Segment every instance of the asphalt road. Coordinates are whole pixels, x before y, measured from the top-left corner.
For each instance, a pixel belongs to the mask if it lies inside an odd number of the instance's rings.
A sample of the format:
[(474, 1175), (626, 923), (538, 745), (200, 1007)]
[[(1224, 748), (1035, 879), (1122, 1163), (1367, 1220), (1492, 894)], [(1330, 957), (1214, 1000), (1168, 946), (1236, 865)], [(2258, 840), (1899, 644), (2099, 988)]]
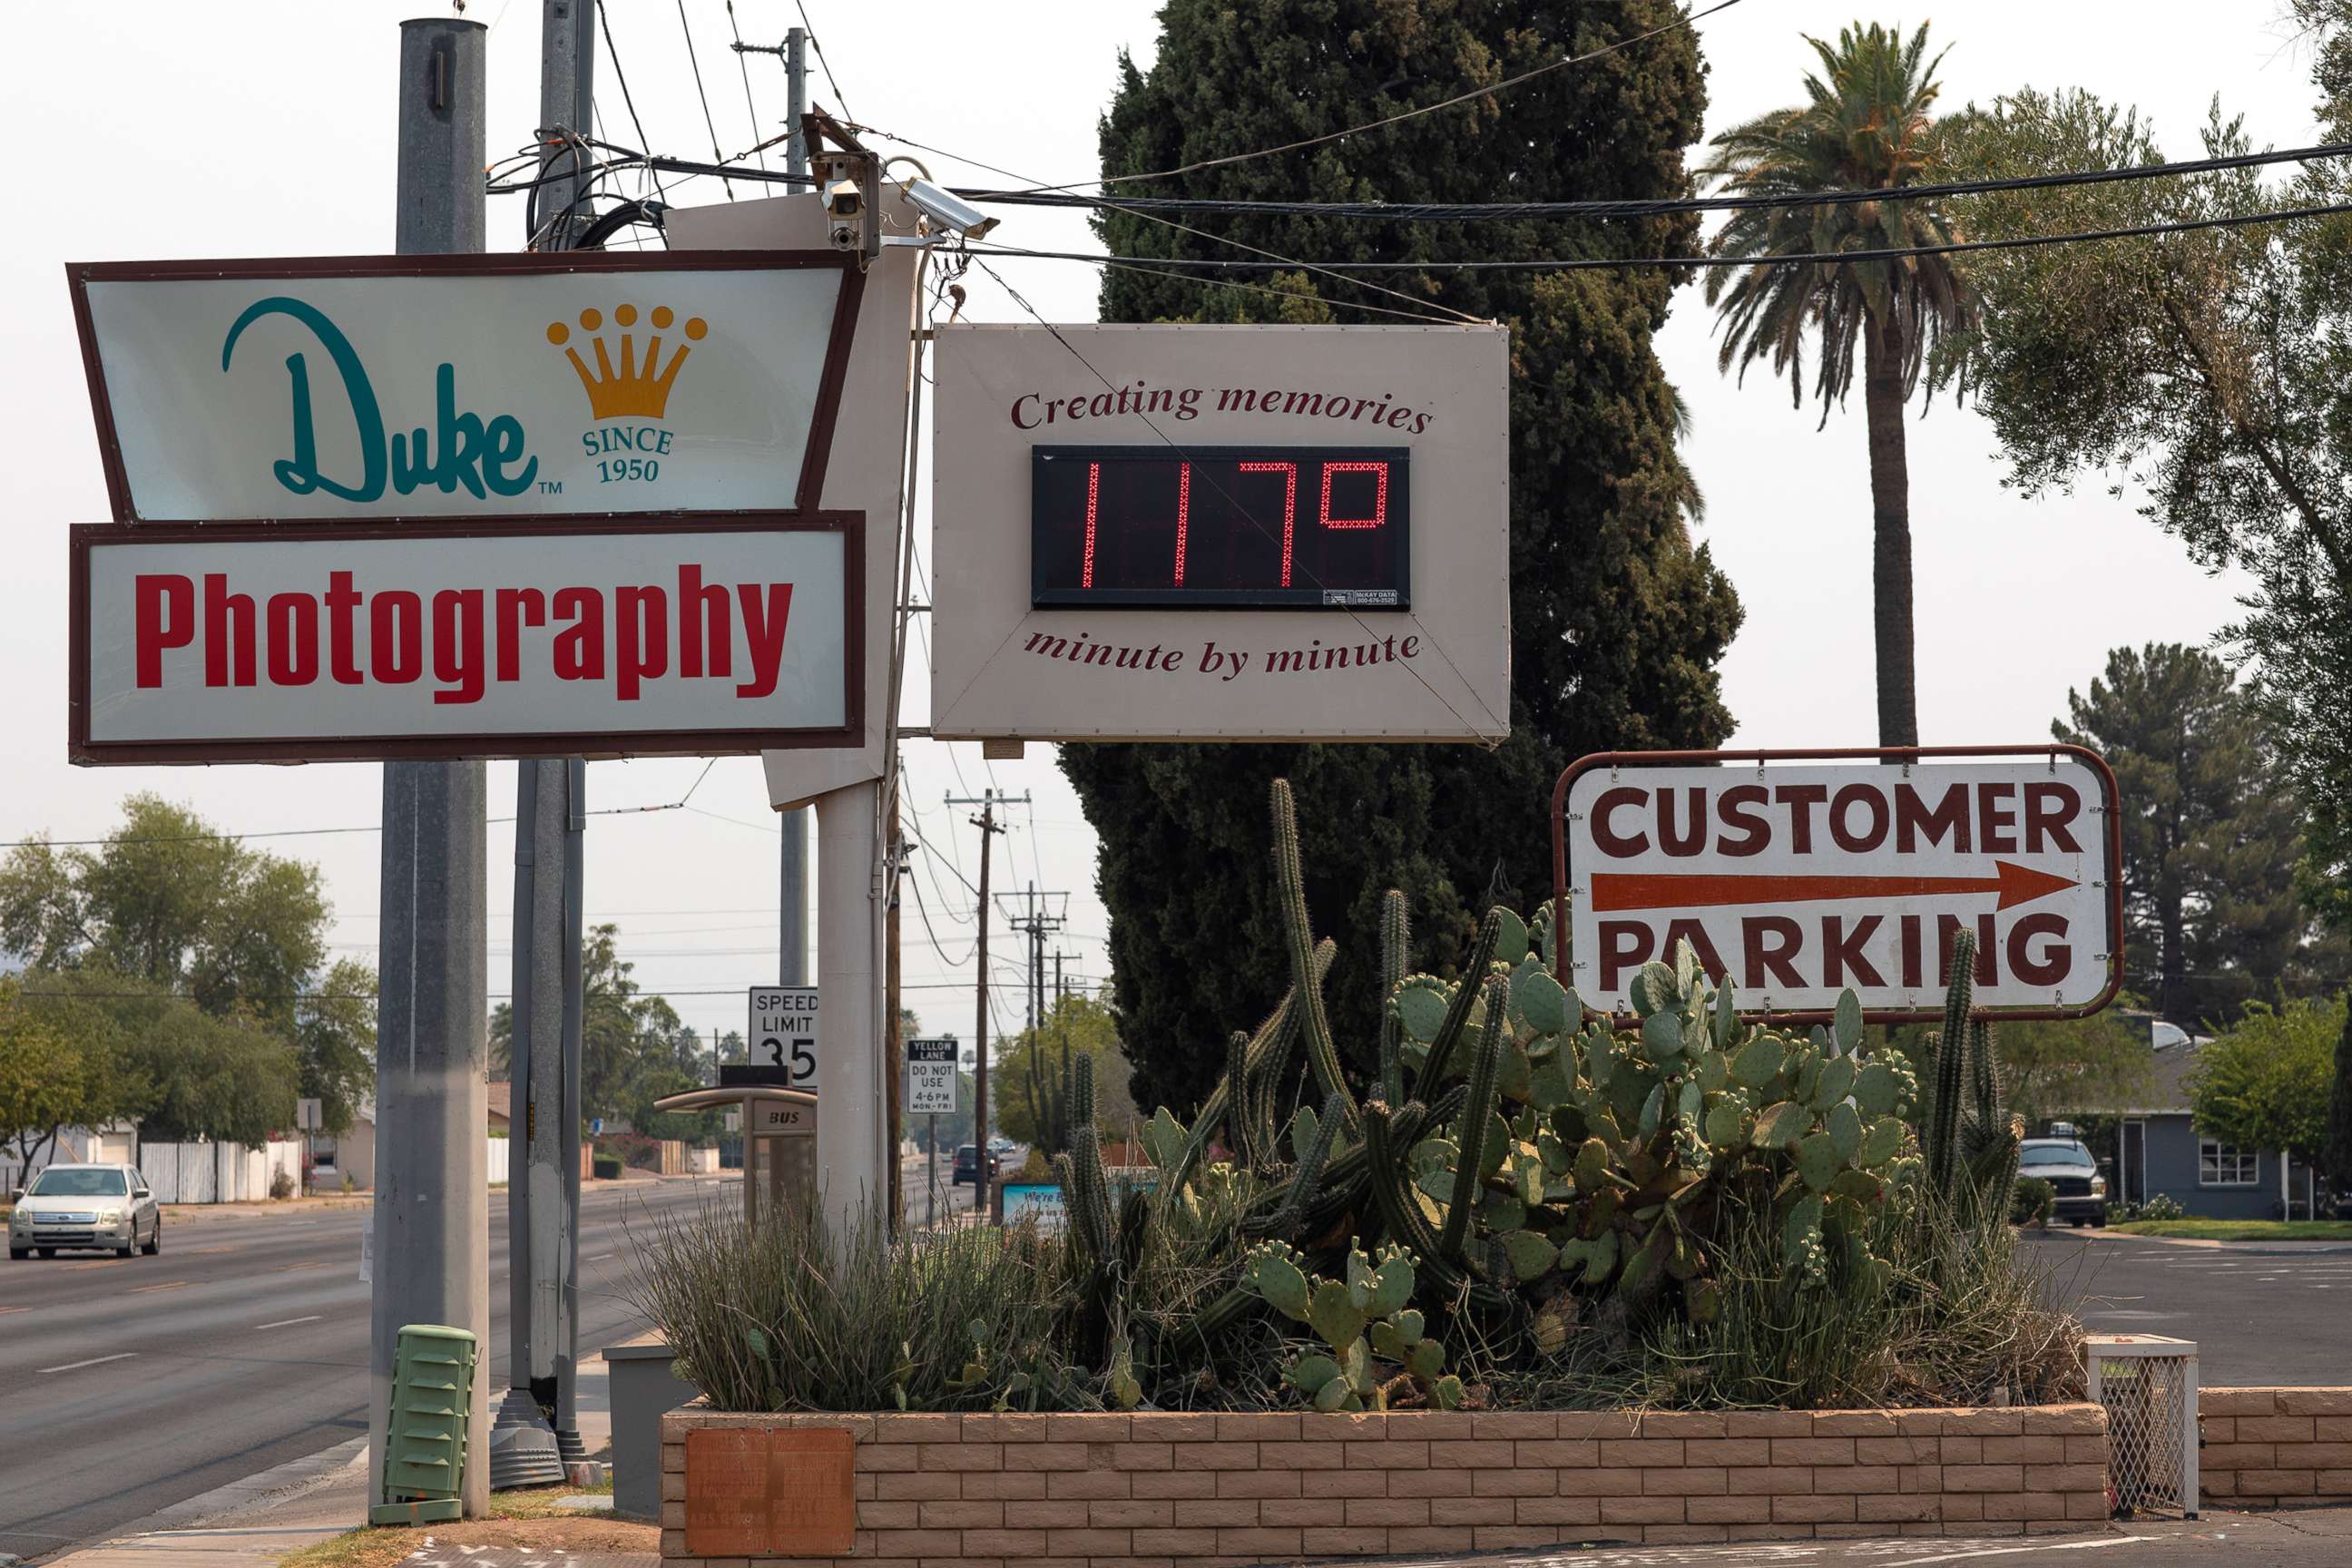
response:
[(2042, 1271), (2053, 1300), (2076, 1310), (2092, 1331), (2147, 1333), (2195, 1341), (2199, 1348), (2200, 1381), (2207, 1385), (2352, 1384), (2352, 1246), (2335, 1244), (2242, 1244), (2197, 1246), (2058, 1229), (2024, 1244), (2028, 1266)]
[[(369, 1288), (357, 1280), (362, 1208), (336, 1207), (304, 1214), (166, 1218), (162, 1256), (118, 1259), (83, 1253), (0, 1263), (0, 1553), (32, 1559), (53, 1554), (205, 1491), (366, 1433)], [(622, 1297), (630, 1227), (709, 1198), (739, 1206), (740, 1187), (731, 1176), (717, 1184), (672, 1181), (593, 1188), (583, 1196), (580, 1346), (584, 1355), (634, 1334), (640, 1324)], [(505, 1194), (493, 1192), (490, 1205), (491, 1404), (507, 1386)]]

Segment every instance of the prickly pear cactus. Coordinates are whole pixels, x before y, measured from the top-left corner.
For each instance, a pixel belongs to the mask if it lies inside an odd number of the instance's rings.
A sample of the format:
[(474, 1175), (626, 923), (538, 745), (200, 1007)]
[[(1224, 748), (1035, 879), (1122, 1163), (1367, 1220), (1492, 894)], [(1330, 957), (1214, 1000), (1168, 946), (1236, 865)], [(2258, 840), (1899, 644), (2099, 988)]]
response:
[(1282, 1315), (1308, 1327), (1322, 1343), (1292, 1358), (1284, 1377), (1319, 1411), (1358, 1411), (1423, 1406), (1451, 1410), (1461, 1403), (1464, 1390), (1458, 1377), (1445, 1373), (1443, 1343), (1426, 1334), (1424, 1315), (1408, 1305), (1416, 1284), (1412, 1258), (1400, 1247), (1384, 1247), (1370, 1258), (1360, 1248), (1347, 1253), (1345, 1279), (1326, 1279), (1307, 1271), (1302, 1255), (1283, 1243), (1268, 1243), (1253, 1251), (1245, 1266), (1243, 1284)]
[[(1727, 1205), (1752, 1211), (1780, 1236), (1789, 1275), (1804, 1283), (1826, 1279), (1832, 1248), (1864, 1274), (1880, 1278), (1881, 1265), (1855, 1248), (1871, 1208), (1890, 1201), (1895, 1163), (1909, 1142), (1901, 1112), (1916, 1089), (1903, 1058), (1865, 1054), (1860, 1007), (1849, 992), (1830, 1027), (1800, 1034), (1741, 1023), (1731, 987), (1711, 984), (1686, 943), (1674, 963), (1646, 965), (1631, 989), (1636, 1012), (1629, 1028), (1588, 1013), (1547, 967), (1548, 950), (1511, 921), (1501, 923), (1484, 971), (1456, 985), (1414, 974), (1393, 988), (1390, 1016), (1405, 1038), (1400, 1055), (1424, 1075), (1412, 1090), (1427, 1101), (1447, 1085), (1425, 1079), (1432, 1068), (1468, 1088), (1459, 1133), (1424, 1137), (1399, 1173), (1439, 1243), (1438, 1257), (1485, 1280), (1551, 1300), (1563, 1284), (1644, 1304), (1668, 1297), (1696, 1321), (1716, 1310), (1717, 1238)], [(1476, 1169), (1465, 1180), (1465, 1150), (1477, 1148)]]

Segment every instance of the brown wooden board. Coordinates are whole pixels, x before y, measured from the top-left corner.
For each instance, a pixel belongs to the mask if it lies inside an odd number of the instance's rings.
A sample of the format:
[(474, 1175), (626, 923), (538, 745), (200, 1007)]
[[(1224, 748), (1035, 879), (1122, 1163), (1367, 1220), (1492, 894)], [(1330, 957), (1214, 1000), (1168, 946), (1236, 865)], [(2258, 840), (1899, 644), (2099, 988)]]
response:
[(841, 1428), (694, 1430), (686, 1436), (686, 1548), (689, 1557), (847, 1557), (855, 1549), (856, 1514), (854, 1492), (855, 1436)]

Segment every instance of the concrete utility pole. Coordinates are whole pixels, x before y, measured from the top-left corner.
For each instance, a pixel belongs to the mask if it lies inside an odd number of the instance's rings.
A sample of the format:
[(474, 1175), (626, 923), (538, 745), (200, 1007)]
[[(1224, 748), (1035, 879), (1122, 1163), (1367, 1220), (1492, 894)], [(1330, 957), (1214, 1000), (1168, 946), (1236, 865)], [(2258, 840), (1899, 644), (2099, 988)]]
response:
[(980, 805), (982, 815), (968, 819), (981, 830), (981, 861), (977, 897), (977, 948), (976, 1056), (973, 1119), (976, 1167), (975, 1209), (986, 1209), (992, 1220), (1002, 1220), (995, 1207), (997, 1190), (991, 1179), (989, 1147), (989, 1027), (990, 1024), (988, 942), (991, 905), (989, 890), (992, 837), (1010, 831), (995, 820), (995, 806), (1004, 802), (993, 791), (985, 791), (980, 798), (944, 797), (947, 806)]
[[(383, 764), (377, 1071), (378, 1181), (374, 1205), (369, 1420), (372, 1491), (381, 1494), (396, 1332), (406, 1323), (441, 1324), (471, 1331), (482, 1360), (488, 1352), (487, 1109), (486, 778), (481, 762)], [(437, 17), (402, 23), (398, 94), (395, 247), (402, 254), (479, 253), (485, 245), (486, 26), (473, 21)], [(462, 1497), (467, 1516), (488, 1510), (488, 1464), (467, 1465)], [(488, 1439), (488, 1378), (478, 1371), (473, 1382), (469, 1429)]]
[(833, 1235), (845, 1239), (858, 1225), (887, 1225), (888, 1174), (885, 1165), (886, 1092), (882, 1079), (881, 962), (887, 875), (881, 835), (881, 784), (872, 780), (825, 793), (816, 802), (819, 850), (819, 989), (823, 998), (822, 1037), (817, 1071), (816, 1184)]
[(541, 185), (530, 210), (537, 215), (540, 230), (526, 237), (531, 248), (571, 249), (593, 215), (568, 211), (584, 189), (572, 175), (593, 161), (585, 149), (569, 139), (591, 135), (594, 52), (595, 0), (542, 0), (540, 135), (544, 144), (541, 164)]
[[(563, 1465), (585, 1458), (576, 1420), (578, 1169), (579, 976), (582, 932), (578, 898), (584, 762), (526, 759), (518, 762), (511, 1024), (509, 1165), (509, 1392), (488, 1444), (495, 1485), (501, 1489), (560, 1481)], [(570, 210), (585, 191), (569, 174), (587, 162), (576, 140), (587, 133), (593, 110), (594, 0), (542, 0), (541, 125), (542, 181), (527, 244), (546, 252), (572, 248), (586, 220)]]
[[(782, 834), (780, 905), (780, 984), (805, 985), (807, 973), (807, 850), (809, 809), (798, 807), (780, 814)], [(805, 176), (809, 172), (805, 136), (801, 126), (806, 100), (804, 30), (791, 28), (784, 51), (789, 87), (787, 173)]]

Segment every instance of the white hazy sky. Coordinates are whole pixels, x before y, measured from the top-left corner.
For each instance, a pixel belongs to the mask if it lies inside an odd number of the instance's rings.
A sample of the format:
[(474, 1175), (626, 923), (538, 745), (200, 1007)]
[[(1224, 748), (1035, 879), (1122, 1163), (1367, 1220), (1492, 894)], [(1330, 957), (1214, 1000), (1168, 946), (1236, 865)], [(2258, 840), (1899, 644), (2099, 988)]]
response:
[[(340, 952), (373, 958), (377, 928), (379, 770), (373, 765), (76, 770), (65, 763), (67, 524), (105, 519), (107, 506), (61, 264), (76, 260), (377, 253), (391, 249), (397, 22), (436, 10), (415, 0), (119, 0), (10, 8), (15, 68), (0, 102), (0, 141), (49, 173), (24, 187), (16, 240), (0, 250), (0, 839), (97, 837), (115, 824), (120, 798), (144, 788), (189, 803), (226, 831), (362, 830), (262, 841), (325, 868)], [(1929, 742), (2035, 741), (2116, 644), (2208, 638), (2231, 615), (2232, 591), (2095, 482), (2073, 498), (2027, 503), (2003, 489), (1989, 429), (1973, 413), (1941, 405), (1911, 434), (1921, 731)], [(1682, 291), (1659, 350), (1696, 414), (1689, 454), (1711, 503), (1703, 535), (1742, 595), (1748, 621), (1723, 669), (1740, 744), (1856, 744), (1873, 739), (1866, 473), (1860, 403), (1822, 429), (1761, 376), (1739, 392), (1716, 373), (1709, 318), (1694, 287)], [(1095, 173), (1095, 131), (1123, 47), (1149, 64), (1157, 33), (1149, 0), (1024, 0), (984, 7), (930, 0), (806, 0), (841, 92), (816, 79), (818, 100), (879, 129), (1046, 180)], [(2307, 59), (2279, 18), (2284, 0), (2151, 0), (2133, 5), (1973, 0), (1937, 11), (1949, 106), (2025, 85), (2081, 85), (2149, 111), (2168, 152), (2188, 157), (2211, 96), (2246, 115), (2255, 142), (2294, 146), (2316, 141)], [(756, 759), (720, 760), (684, 809), (595, 818), (587, 842), (590, 916), (618, 921), (640, 978), (699, 1028), (742, 1026), (744, 985), (775, 978), (775, 837)], [(1069, 971), (1092, 982), (1105, 974), (1105, 916), (1094, 894), (1094, 838), (1045, 747), (1021, 763), (983, 764), (975, 747), (909, 742), (909, 796), (925, 843), (914, 873), (938, 945), (911, 905), (905, 921), (907, 996), (929, 1027), (971, 1035), (974, 832), (940, 798), (992, 785), (1035, 799), (999, 845), (996, 882), (1067, 890)], [(1797, 98), (1807, 33), (1832, 34), (1860, 8), (1843, 0), (1749, 0), (1701, 24), (1709, 73), (1708, 132)], [(652, 149), (687, 158), (711, 153), (676, 0), (608, 0), (618, 58)], [(719, 146), (730, 154), (775, 132), (785, 108), (780, 64), (748, 56), (750, 106), (723, 0), (687, 0)], [(526, 143), (536, 119), (540, 5), (533, 0), (473, 0), (489, 32), (492, 155)], [(704, 764), (677, 760), (593, 766), (592, 807), (677, 801)], [(1092, 268), (1016, 262), (1015, 284), (1052, 320), (1094, 319)], [(491, 826), (492, 992), (507, 990), (511, 830)], [(1045, 248), (1094, 248), (1076, 215), (1008, 209), (1002, 239)], [(638, 146), (611, 56), (599, 55), (596, 86), (605, 139)], [(744, 37), (774, 42), (797, 17), (792, 0), (735, 0)], [(1017, 1026), (1018, 975), (1006, 941), (992, 942), (1003, 1023)], [(1024, 319), (989, 280), (973, 273), (969, 319)], [(491, 247), (520, 247), (520, 201), (503, 197), (491, 212)], [(716, 180), (669, 183), (677, 205), (727, 200)], [(511, 814), (513, 768), (492, 766), (494, 815)], [(950, 183), (986, 180), (972, 167), (923, 153)], [(908, 721), (926, 719), (926, 678), (908, 683)], [(1918, 8), (1864, 15), (1913, 23)]]

